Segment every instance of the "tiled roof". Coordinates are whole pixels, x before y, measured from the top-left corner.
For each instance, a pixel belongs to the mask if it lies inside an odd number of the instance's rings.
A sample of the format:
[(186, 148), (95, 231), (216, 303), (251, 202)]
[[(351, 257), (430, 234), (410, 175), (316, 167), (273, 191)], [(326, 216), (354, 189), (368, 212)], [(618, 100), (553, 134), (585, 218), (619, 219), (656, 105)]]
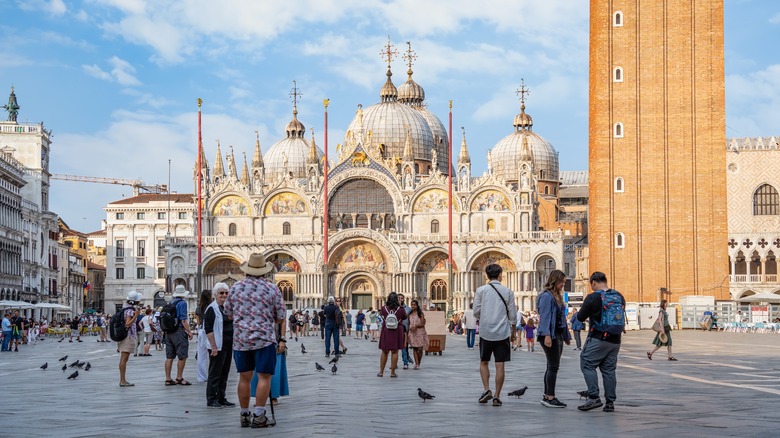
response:
[(107, 231), (104, 229), (95, 231), (87, 233), (85, 233), (89, 236), (105, 236), (107, 235)]
[(559, 175), (559, 179), (561, 186), (578, 185), (588, 185), (588, 170), (579, 170), (577, 171), (560, 171)]
[(91, 261), (88, 261), (88, 270), (106, 270), (106, 267), (102, 265), (95, 263)]
[(193, 194), (141, 194), (133, 197), (121, 199), (110, 203), (111, 204), (130, 204), (147, 203), (159, 201), (167, 202), (169, 200), (174, 203), (194, 203)]

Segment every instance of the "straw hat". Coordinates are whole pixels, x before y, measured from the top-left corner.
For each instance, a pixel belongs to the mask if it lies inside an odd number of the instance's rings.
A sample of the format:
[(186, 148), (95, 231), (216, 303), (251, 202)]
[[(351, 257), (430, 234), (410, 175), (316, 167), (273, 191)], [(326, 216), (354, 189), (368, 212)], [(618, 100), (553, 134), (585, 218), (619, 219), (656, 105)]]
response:
[(190, 293), (186, 290), (184, 285), (177, 285), (172, 295), (174, 297), (187, 297)]
[(665, 333), (659, 333), (659, 339), (661, 343), (665, 343), (664, 344), (668, 342), (668, 335)]
[(241, 264), (240, 269), (248, 275), (255, 276), (261, 276), (270, 272), (274, 269), (274, 265), (270, 261), (266, 261), (265, 256), (261, 253), (255, 253), (250, 256), (248, 261)]

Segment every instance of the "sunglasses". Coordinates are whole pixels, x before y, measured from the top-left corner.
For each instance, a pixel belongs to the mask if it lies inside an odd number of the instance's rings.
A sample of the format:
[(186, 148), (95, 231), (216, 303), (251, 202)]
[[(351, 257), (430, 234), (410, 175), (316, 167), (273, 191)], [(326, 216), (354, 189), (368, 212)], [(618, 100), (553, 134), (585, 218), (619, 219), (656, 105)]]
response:
[(223, 292), (218, 292), (218, 295), (228, 295), (228, 292), (226, 291), (221, 291)]

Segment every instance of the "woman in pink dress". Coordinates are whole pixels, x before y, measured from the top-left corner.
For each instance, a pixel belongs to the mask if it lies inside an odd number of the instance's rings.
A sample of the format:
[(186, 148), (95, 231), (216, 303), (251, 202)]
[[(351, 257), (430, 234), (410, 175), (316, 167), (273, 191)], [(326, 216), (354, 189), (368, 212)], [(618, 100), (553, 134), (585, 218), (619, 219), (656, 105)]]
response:
[[(404, 329), (401, 323), (407, 318), (404, 308), (399, 306), (397, 293), (391, 292), (388, 296), (386, 303), (380, 310), (380, 314), (382, 318), (382, 325), (380, 334), (379, 347), (382, 352), (380, 358), (380, 371), (376, 377), (383, 377), (384, 369), (387, 363), (388, 353), (391, 353), (391, 364), (390, 369), (391, 373), (391, 377), (397, 377), (395, 371), (397, 367), (398, 355), (398, 351), (404, 347)], [(388, 327), (388, 315), (395, 315), (395, 327)]]
[(408, 340), (409, 344), (413, 349), (414, 359), (415, 363), (414, 368), (415, 370), (419, 369), (423, 354), (423, 349), (427, 347), (429, 342), (427, 332), (425, 328), (426, 322), (424, 314), (421, 309), (417, 300), (411, 300), (411, 312), (409, 316), (409, 331)]

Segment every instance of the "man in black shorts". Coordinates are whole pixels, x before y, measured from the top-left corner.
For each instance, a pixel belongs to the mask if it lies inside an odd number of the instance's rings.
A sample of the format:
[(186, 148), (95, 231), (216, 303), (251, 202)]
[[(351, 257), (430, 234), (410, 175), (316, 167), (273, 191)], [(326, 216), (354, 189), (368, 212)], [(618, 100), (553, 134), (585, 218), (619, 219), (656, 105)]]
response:
[[(493, 406), (501, 406), (500, 393), (504, 382), (505, 372), (504, 362), (510, 361), (511, 349), (511, 344), (515, 339), (515, 319), (517, 313), (513, 291), (500, 284), (502, 277), (502, 268), (496, 264), (490, 264), (484, 269), (490, 283), (476, 290), (473, 306), (474, 317), (479, 320), (480, 338), (479, 346), (480, 350), (480, 374), (485, 392), (479, 397), (479, 403), (486, 403), (493, 398)], [(492, 355), (494, 357), (496, 370), (495, 381), (496, 387), (495, 395), (491, 391), (489, 385), (490, 372), (488, 367)]]

